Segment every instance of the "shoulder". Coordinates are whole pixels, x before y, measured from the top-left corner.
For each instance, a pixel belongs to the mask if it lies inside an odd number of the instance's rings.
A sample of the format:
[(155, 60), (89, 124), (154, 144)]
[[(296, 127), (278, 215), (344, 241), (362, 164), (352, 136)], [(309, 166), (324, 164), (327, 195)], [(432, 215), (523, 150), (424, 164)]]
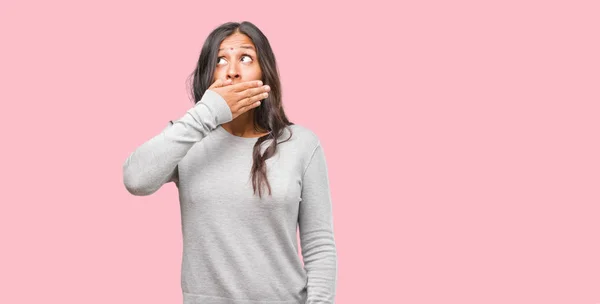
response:
[[(293, 144), (298, 146), (312, 151), (316, 146), (320, 145), (320, 140), (317, 134), (311, 129), (303, 125), (295, 124), (291, 125), (288, 125), (284, 131), (281, 137), (281, 141), (283, 141), (290, 137), (290, 141), (295, 143)], [(291, 132), (291, 137), (289, 136)]]
[[(280, 138), (278, 148), (280, 147), (284, 153), (290, 157), (295, 158), (299, 166), (299, 172), (303, 172), (310, 162), (316, 152), (321, 146), (320, 138), (315, 131), (303, 125), (293, 124), (294, 125), (289, 125), (285, 128), (283, 133)], [(289, 140), (285, 140), (289, 138)]]

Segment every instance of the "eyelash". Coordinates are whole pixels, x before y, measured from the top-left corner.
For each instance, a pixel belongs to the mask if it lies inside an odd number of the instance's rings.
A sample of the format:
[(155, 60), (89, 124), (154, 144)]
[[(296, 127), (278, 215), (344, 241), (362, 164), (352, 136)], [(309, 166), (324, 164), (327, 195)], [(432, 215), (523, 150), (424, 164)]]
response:
[[(253, 60), (252, 56), (251, 56), (248, 54), (242, 54), (242, 57), (246, 56), (250, 58), (252, 60)], [(218, 57), (217, 60), (217, 65), (218, 63), (221, 58), (225, 58), (222, 56), (220, 57)]]

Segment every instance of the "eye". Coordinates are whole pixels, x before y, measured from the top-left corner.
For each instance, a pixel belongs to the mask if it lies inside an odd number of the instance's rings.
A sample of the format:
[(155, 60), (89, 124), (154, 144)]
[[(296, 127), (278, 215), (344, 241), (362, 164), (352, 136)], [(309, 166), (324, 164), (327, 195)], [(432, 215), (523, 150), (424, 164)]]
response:
[[(242, 58), (246, 57), (250, 59), (249, 61), (245, 61), (248, 62), (252, 62), (252, 60), (253, 60), (251, 56), (247, 54), (243, 54), (242, 57)], [(218, 57), (217, 60), (217, 65), (220, 64), (221, 59), (225, 60), (225, 57)]]
[(250, 59), (251, 60), (247, 62), (251, 62), (252, 58), (251, 56), (247, 55), (243, 55), (242, 58), (246, 57)]

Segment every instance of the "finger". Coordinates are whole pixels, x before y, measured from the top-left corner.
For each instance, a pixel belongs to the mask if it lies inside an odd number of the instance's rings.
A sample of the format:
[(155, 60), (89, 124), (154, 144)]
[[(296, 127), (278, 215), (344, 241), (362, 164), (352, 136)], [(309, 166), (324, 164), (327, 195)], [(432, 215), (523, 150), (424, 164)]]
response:
[(247, 89), (243, 91), (235, 93), (237, 94), (240, 101), (242, 102), (246, 99), (244, 98), (249, 98), (256, 95), (259, 95), (265, 92), (269, 92), (270, 91), (270, 87), (268, 85), (264, 85), (266, 86), (255, 87)]
[(245, 106), (239, 109), (240, 113), (243, 113), (250, 110), (250, 109), (255, 108), (260, 106), (262, 102), (260, 101), (255, 101), (249, 105)]
[(228, 85), (231, 83), (231, 79), (223, 79), (219, 78), (212, 84), (210, 88), (218, 88), (223, 86)]
[(209, 89), (213, 88), (217, 88), (221, 86), (222, 79), (217, 79), (217, 80), (213, 82), (211, 86), (210, 85)]
[(270, 87), (267, 85), (263, 86), (261, 86), (257, 88), (252, 88), (248, 89), (244, 92), (246, 95), (246, 97), (249, 97), (257, 95), (268, 92), (270, 91)]
[(243, 82), (233, 85), (233, 87), (232, 89), (236, 92), (240, 92), (246, 90), (250, 88), (258, 87), (262, 85), (262, 81), (258, 80), (259, 81), (249, 81)]
[(268, 93), (264, 93), (256, 95), (246, 98), (239, 102), (243, 105), (240, 108), (241, 111), (245, 111), (251, 109), (251, 108), (259, 106), (262, 100), (266, 99), (268, 97)]

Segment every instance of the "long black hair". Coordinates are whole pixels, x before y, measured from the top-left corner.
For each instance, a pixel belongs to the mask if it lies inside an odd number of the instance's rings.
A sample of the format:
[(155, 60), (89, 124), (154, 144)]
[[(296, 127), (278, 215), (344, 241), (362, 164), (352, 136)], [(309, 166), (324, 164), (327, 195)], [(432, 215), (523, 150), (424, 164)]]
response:
[[(266, 160), (273, 156), (276, 152), (278, 144), (289, 140), (293, 134), (289, 127), (290, 136), (282, 142), (276, 142), (286, 127), (294, 124), (287, 119), (282, 104), (282, 96), (280, 79), (275, 57), (267, 37), (251, 22), (245, 21), (240, 23), (234, 22), (227, 22), (214, 29), (208, 36), (204, 43), (195, 69), (191, 75), (192, 79), (192, 87), (191, 91), (194, 99), (194, 103), (200, 101), (204, 93), (214, 82), (214, 72), (217, 62), (218, 50), (222, 41), (234, 33), (241, 33), (249, 37), (255, 45), (262, 76), (263, 85), (269, 85), (270, 89), (268, 97), (262, 101), (260, 106), (254, 108), (254, 127), (256, 131), (266, 130), (270, 133), (259, 138), (253, 148), (253, 163), (251, 173), (252, 182), (254, 193), (258, 191), (259, 197), (262, 197), (262, 183), (266, 184), (270, 194), (272, 194), (271, 187), (267, 177)], [(269, 139), (274, 139), (261, 156), (261, 144)]]

